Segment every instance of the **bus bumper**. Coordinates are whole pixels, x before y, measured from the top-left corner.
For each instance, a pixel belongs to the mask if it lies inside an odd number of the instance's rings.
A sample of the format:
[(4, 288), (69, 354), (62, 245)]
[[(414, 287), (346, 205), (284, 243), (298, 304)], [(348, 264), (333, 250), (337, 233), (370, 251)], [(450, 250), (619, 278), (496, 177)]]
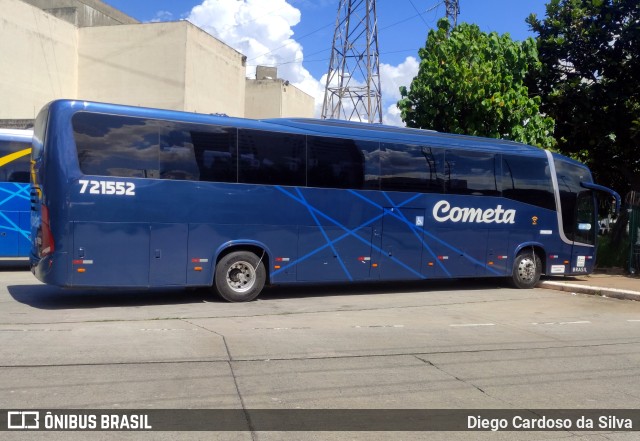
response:
[(31, 271), (39, 281), (47, 284), (59, 286), (69, 286), (69, 282), (65, 279), (66, 275), (66, 269), (60, 267), (67, 260), (62, 256), (54, 254), (41, 258), (30, 255), (30, 261)]

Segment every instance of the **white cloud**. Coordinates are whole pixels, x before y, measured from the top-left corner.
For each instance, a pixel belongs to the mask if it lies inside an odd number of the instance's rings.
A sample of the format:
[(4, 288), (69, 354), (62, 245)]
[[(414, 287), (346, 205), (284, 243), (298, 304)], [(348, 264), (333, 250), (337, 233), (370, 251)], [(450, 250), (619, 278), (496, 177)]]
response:
[[(203, 3), (193, 8), (186, 19), (247, 56), (247, 77), (254, 77), (256, 65), (278, 66), (278, 77), (288, 80), (294, 85), (315, 98), (316, 103), (316, 116), (320, 117), (326, 80), (326, 74), (319, 79), (314, 78), (309, 71), (302, 66), (303, 48), (296, 40), (292, 28), (301, 21), (301, 11), (284, 0), (204, 0)], [(397, 66), (381, 64), (381, 84), (383, 95), (384, 121), (389, 124), (402, 125), (398, 114), (393, 108), (399, 97), (398, 86), (408, 85), (418, 69), (418, 64), (414, 57), (408, 57), (403, 63)]]
[(159, 22), (170, 21), (174, 20), (173, 14), (171, 12), (163, 10), (161, 10), (156, 12), (154, 18), (148, 21), (151, 22)]
[(414, 57), (410, 56), (405, 59), (405, 61), (397, 66), (381, 63), (380, 68), (380, 74), (383, 91), (388, 100), (398, 101), (401, 96), (399, 90), (400, 86), (409, 86), (414, 77), (417, 75), (419, 67), (419, 63)]
[[(191, 22), (208, 32), (247, 56), (248, 76), (255, 76), (255, 68), (257, 64), (271, 66), (302, 58), (302, 46), (292, 38), (293, 34), (292, 27), (300, 22), (301, 15), (299, 10), (283, 0), (205, 0), (202, 4), (193, 8), (187, 19)], [(292, 82), (305, 80), (300, 63), (290, 63), (279, 66), (279, 76)]]
[(383, 120), (385, 124), (405, 126), (400, 117), (400, 112), (396, 105), (397, 102), (401, 97), (399, 90), (401, 86), (409, 87), (413, 78), (417, 75), (419, 67), (419, 62), (412, 56), (406, 58), (404, 62), (396, 66), (383, 63), (380, 64), (380, 75), (383, 100)]

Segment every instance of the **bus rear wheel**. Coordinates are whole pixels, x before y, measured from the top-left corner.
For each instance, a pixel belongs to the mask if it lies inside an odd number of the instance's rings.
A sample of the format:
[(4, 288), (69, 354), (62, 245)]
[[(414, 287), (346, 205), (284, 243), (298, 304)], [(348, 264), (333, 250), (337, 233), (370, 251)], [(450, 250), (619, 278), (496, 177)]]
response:
[(524, 251), (517, 256), (514, 262), (511, 280), (512, 284), (517, 288), (528, 289), (535, 287), (541, 277), (542, 267), (541, 259), (532, 251)]
[(253, 253), (246, 251), (236, 251), (223, 256), (217, 264), (215, 272), (215, 286), (218, 293), (222, 298), (230, 302), (244, 302), (253, 300), (259, 295), (265, 284), (266, 278), (266, 271), (263, 263), (261, 259)]

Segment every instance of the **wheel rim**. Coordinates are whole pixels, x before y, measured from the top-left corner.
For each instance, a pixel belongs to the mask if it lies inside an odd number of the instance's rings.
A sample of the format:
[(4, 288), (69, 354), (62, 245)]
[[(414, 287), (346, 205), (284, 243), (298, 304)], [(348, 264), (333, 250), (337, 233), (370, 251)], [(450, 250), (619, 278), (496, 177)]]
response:
[(226, 276), (226, 280), (229, 287), (234, 291), (239, 293), (243, 293), (249, 290), (254, 286), (256, 279), (256, 274), (255, 270), (251, 264), (245, 261), (239, 261), (232, 264), (227, 271)]
[(518, 275), (520, 279), (525, 282), (530, 282), (535, 280), (536, 274), (536, 265), (534, 259), (530, 257), (525, 257), (518, 263)]

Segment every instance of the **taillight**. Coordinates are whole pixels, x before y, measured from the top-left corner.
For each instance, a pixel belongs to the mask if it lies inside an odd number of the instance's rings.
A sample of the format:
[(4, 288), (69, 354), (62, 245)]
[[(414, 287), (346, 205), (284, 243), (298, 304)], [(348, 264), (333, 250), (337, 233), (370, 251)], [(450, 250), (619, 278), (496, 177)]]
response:
[(55, 248), (53, 238), (50, 227), (50, 220), (48, 207), (43, 204), (41, 207), (41, 231), (38, 232), (38, 236), (40, 248), (40, 258), (45, 256), (53, 253)]

